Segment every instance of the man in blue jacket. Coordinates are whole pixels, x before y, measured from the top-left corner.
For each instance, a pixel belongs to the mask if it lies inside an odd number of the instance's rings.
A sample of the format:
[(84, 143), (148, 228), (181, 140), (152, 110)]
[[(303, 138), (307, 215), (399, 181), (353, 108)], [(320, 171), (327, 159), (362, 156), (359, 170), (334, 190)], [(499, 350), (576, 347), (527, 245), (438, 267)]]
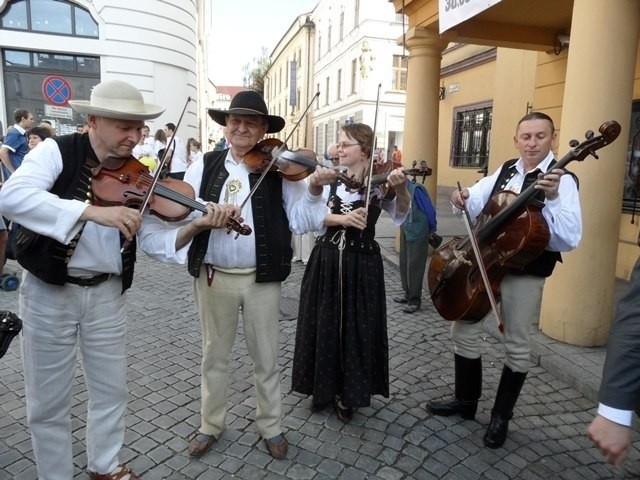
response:
[(400, 229), (400, 250), (399, 257), (401, 281), (404, 294), (393, 298), (394, 302), (406, 304), (402, 310), (407, 313), (413, 313), (420, 309), (423, 282), (430, 243), (440, 243), (435, 239), (439, 238), (435, 233), (437, 226), (435, 210), (425, 186), (415, 181), (408, 183), (408, 188), (412, 199), (411, 208), (405, 220)]

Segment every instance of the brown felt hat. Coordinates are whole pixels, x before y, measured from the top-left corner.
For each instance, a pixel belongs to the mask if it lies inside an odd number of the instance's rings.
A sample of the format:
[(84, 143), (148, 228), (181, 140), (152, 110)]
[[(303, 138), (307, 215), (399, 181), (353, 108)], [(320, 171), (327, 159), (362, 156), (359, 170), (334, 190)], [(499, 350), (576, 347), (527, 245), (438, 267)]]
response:
[(248, 90), (237, 93), (231, 101), (229, 109), (225, 110), (216, 109), (212, 108), (208, 109), (208, 113), (215, 122), (226, 127), (226, 116), (230, 114), (241, 115), (253, 115), (265, 117), (268, 122), (268, 128), (267, 133), (273, 133), (281, 131), (285, 125), (285, 120), (281, 117), (269, 114), (266, 104), (261, 94), (255, 91)]

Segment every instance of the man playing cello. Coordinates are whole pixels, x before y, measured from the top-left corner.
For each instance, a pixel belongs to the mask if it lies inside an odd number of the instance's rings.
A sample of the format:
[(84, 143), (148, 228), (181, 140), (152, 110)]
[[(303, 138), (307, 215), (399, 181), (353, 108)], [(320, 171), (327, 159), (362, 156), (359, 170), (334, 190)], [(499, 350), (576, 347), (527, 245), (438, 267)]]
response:
[[(530, 329), (539, 319), (545, 278), (551, 275), (556, 262), (561, 260), (560, 252), (573, 250), (579, 244), (582, 232), (581, 212), (576, 179), (561, 169), (553, 169), (554, 158), (551, 149), (557, 136), (552, 119), (541, 112), (533, 112), (520, 119), (513, 142), (520, 153), (520, 157), (506, 162), (492, 175), (477, 182), (474, 186), (453, 192), (451, 199), (455, 212), (459, 214), (465, 206), (473, 220), (478, 216), (495, 193), (506, 190), (519, 194), (534, 182), (538, 192), (535, 197), (544, 203), (541, 213), (549, 228), (550, 239), (545, 251), (522, 270), (511, 269), (500, 283), (501, 315), (504, 321), (503, 340), (506, 358), (491, 415), (491, 420), (483, 440), (486, 447), (499, 448), (506, 440), (509, 422), (529, 368), (530, 356)], [(455, 393), (454, 399), (428, 402), (427, 409), (434, 414), (442, 416), (459, 415), (466, 419), (474, 419), (482, 387), (482, 367), (479, 349), (483, 329), (482, 322), (471, 322), (462, 319), (453, 321), (451, 331), (454, 345)]]

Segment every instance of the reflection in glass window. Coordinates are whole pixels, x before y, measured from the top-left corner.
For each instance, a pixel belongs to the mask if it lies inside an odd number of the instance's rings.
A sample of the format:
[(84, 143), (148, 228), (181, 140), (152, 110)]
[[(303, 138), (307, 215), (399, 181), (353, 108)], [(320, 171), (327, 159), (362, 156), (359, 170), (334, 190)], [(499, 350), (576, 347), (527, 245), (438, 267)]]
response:
[(29, 53), (20, 51), (5, 50), (4, 55), (4, 66), (9, 67), (21, 67), (19, 66), (29, 67), (30, 65)]
[(4, 28), (19, 29), (24, 30), (28, 29), (27, 13), (26, 2), (18, 2), (16, 3), (10, 3), (5, 10), (0, 20), (0, 27)]
[(34, 52), (11, 50), (4, 50), (4, 66), (7, 68), (30, 68), (41, 69), (49, 71), (66, 72), (79, 72), (99, 77), (100, 71), (100, 61), (98, 57), (80, 56), (67, 55), (50, 52)]
[(88, 12), (79, 8), (74, 8), (75, 14), (75, 33), (79, 36), (98, 37), (98, 25), (93, 19)]
[(35, 53), (34, 67), (54, 71), (52, 70), (63, 71), (75, 71), (74, 56), (49, 53)]
[(31, 29), (35, 31), (63, 34), (72, 34), (71, 9), (71, 5), (63, 2), (55, 2), (44, 0), (30, 0), (31, 22)]
[(98, 25), (92, 18), (87, 10), (66, 0), (10, 0), (7, 7), (0, 17), (0, 28), (26, 30), (38, 32), (65, 35), (73, 35), (96, 38), (99, 36)]
[(85, 73), (91, 73), (99, 75), (100, 71), (100, 63), (98, 58), (94, 57), (76, 57), (77, 67), (77, 71)]

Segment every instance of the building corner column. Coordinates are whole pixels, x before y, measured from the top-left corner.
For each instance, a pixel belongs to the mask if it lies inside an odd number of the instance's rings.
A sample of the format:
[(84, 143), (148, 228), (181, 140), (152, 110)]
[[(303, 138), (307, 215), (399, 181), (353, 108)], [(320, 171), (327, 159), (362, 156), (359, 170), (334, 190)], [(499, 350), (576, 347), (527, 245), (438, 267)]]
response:
[(580, 181), (579, 190), (582, 210), (583, 230), (582, 241), (576, 250), (563, 255), (563, 263), (557, 265), (553, 274), (546, 282), (540, 321), (541, 332), (553, 338), (572, 345), (587, 346), (601, 345), (606, 342), (614, 309), (615, 273), (625, 165), (639, 28), (640, 4), (637, 0), (620, 0), (613, 9), (608, 3), (597, 0), (582, 0), (574, 5), (558, 150), (560, 158), (567, 153), (570, 139), (575, 138), (582, 143), (586, 130), (596, 131), (607, 120), (617, 120), (622, 126), (622, 133), (617, 140), (598, 152), (599, 161), (589, 156), (582, 162), (569, 163), (568, 169), (576, 173)]
[(408, 30), (404, 38), (406, 47), (409, 53), (406, 97), (408, 101), (405, 108), (403, 154), (403, 163), (405, 167), (411, 167), (413, 161), (426, 160), (428, 165), (432, 170), (432, 175), (426, 178), (425, 184), (431, 198), (436, 202), (437, 174), (437, 166), (439, 111), (439, 92), (440, 74), (442, 53), (448, 43), (441, 38), (435, 31), (415, 27)]

